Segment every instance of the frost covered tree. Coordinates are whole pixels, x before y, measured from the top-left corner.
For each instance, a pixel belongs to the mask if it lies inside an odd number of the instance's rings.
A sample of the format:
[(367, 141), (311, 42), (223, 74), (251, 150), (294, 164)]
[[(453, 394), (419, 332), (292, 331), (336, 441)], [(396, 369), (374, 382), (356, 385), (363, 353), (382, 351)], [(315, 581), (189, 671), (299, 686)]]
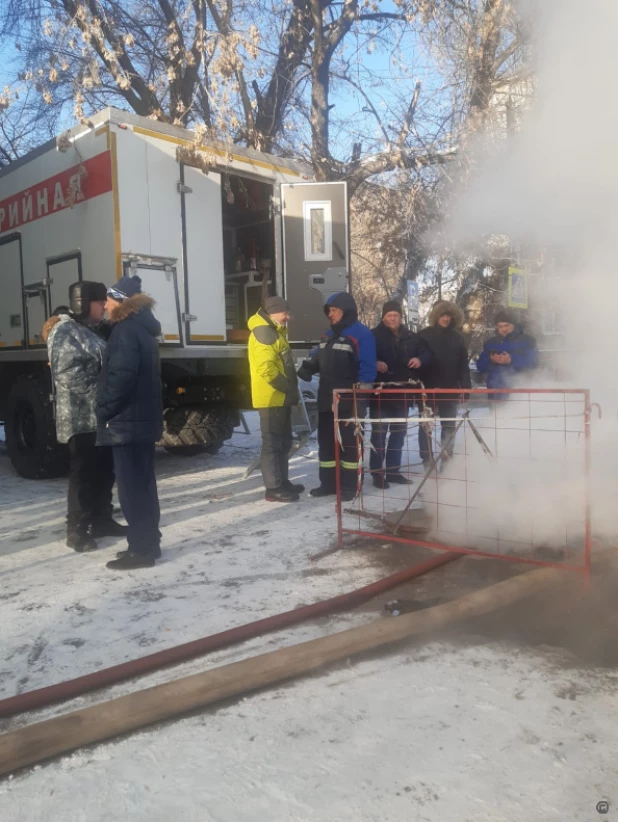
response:
[[(406, 67), (413, 40), (430, 21), (439, 0), (106, 0), (5, 0), (1, 20), (3, 36), (12, 40), (22, 55), (20, 81), (35, 86), (48, 106), (66, 111), (70, 105), (78, 121), (106, 105), (119, 103), (141, 115), (183, 126), (203, 125), (210, 136), (277, 153), (306, 155), (311, 161), (318, 179), (347, 179), (353, 191), (367, 178), (401, 168), (421, 169), (442, 163), (454, 153), (443, 127), (423, 112), (423, 91)], [(378, 101), (388, 81), (368, 69), (371, 54), (381, 53), (390, 66), (401, 66), (401, 89), (385, 109)], [(363, 103), (363, 116), (342, 140), (343, 121), (336, 109), (342, 91), (348, 95), (352, 88)]]
[(441, 291), (446, 270), (459, 302), (483, 286), (487, 266), (476, 252), (465, 259), (453, 255), (436, 227), (448, 210), (453, 184), (463, 185), (474, 154), (468, 151), (472, 135), (500, 131), (512, 121), (525, 71), (526, 29), (512, 0), (139, 0), (5, 0), (0, 11), (0, 31), (16, 50), (20, 88), (32, 96), (27, 119), (11, 105), (2, 120), (8, 132), (29, 126), (17, 142), (6, 141), (5, 162), (73, 118), (83, 121), (105, 105), (118, 105), (150, 118), (197, 130), (198, 139), (214, 139), (310, 160), (318, 180), (347, 180), (352, 198), (356, 283), (369, 313), (393, 292), (403, 292), (403, 278), (423, 278), (429, 297)]

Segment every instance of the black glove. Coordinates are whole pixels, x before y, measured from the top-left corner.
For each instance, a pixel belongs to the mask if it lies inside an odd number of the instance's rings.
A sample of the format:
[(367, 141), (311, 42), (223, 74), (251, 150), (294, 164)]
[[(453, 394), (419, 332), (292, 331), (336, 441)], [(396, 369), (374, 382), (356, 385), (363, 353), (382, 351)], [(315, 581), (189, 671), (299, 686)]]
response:
[(302, 364), (297, 373), (299, 379), (307, 382), (311, 382), (314, 373), (312, 369), (310, 361), (304, 360)]

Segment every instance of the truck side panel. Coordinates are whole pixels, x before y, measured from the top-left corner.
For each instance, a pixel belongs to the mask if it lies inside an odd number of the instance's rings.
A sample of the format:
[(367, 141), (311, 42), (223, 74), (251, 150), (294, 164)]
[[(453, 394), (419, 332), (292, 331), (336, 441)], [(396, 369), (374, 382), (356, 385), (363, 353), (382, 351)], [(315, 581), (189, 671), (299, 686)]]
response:
[[(195, 316), (196, 320), (183, 324), (184, 343), (203, 344), (225, 341), (225, 314), (221, 185), (220, 175), (212, 172), (207, 175), (191, 167), (184, 167), (185, 184), (193, 190), (183, 196), (178, 189), (181, 177), (180, 165), (176, 158), (177, 143), (128, 130), (117, 130), (121, 236), (122, 255), (126, 258), (135, 255), (176, 261), (181, 312)], [(183, 223), (181, 212), (181, 199), (184, 200), (185, 218)], [(186, 247), (186, 260), (183, 248), (183, 240)]]
[[(76, 262), (54, 267), (53, 259), (81, 259), (82, 277), (109, 283), (114, 271), (114, 229), (113, 196), (111, 188), (111, 158), (105, 135), (89, 132), (81, 137), (65, 152), (51, 150), (0, 178), (0, 240), (14, 234), (21, 237), (23, 284), (17, 263), (13, 263), (0, 271), (2, 293), (10, 296), (0, 307), (0, 340), (15, 342), (15, 307), (19, 302), (23, 288), (42, 282), (47, 290), (46, 307), (48, 313), (59, 302), (66, 304), (68, 279), (78, 268)], [(27, 319), (22, 316), (20, 340), (23, 344)], [(48, 274), (53, 279), (55, 267), (59, 282), (48, 283)]]
[(20, 234), (10, 234), (0, 240), (0, 276), (2, 284), (2, 307), (0, 311), (0, 348), (23, 348), (25, 333), (25, 328), (23, 314), (23, 303), (21, 283), (21, 266), (22, 262), (21, 239)]
[(134, 135), (132, 131), (119, 131), (115, 131), (117, 144), (117, 164), (119, 187), (119, 199), (121, 238), (121, 249), (124, 254), (152, 255), (151, 240), (150, 205), (149, 192), (148, 144)]

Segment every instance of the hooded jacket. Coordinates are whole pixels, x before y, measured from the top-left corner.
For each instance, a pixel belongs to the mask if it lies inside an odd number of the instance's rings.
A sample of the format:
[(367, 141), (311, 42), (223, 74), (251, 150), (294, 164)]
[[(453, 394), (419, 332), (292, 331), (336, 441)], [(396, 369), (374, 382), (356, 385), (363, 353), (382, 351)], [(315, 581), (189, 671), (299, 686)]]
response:
[(48, 354), (55, 391), (55, 416), (57, 441), (65, 444), (75, 435), (95, 432), (97, 428), (95, 409), (97, 386), (105, 349), (105, 342), (92, 327), (78, 321), (69, 313), (51, 316), (44, 325), (42, 331), (42, 340), (47, 343)]
[(288, 341), (288, 332), (286, 327), (277, 324), (262, 308), (248, 320), (248, 326), (251, 332), (249, 339), (248, 350), (251, 378), (253, 407), (258, 408), (280, 407), (297, 405), (299, 399), (298, 382), (291, 350)]
[[(464, 340), (460, 330), (463, 325), (464, 315), (460, 308), (454, 303), (447, 301), (440, 301), (433, 307), (428, 319), (429, 325), (420, 332), (420, 336), (427, 344), (431, 353), (431, 364), (427, 369), (423, 369), (422, 378), (427, 388), (469, 389), (471, 385), (468, 354)], [(444, 314), (451, 315), (452, 321), (448, 327), (444, 328), (438, 324), (438, 318)], [(454, 399), (454, 396), (444, 395), (441, 399)]]
[[(484, 344), (483, 350), (477, 361), (478, 372), (487, 374), (487, 389), (503, 389), (512, 387), (516, 376), (521, 373), (535, 369), (538, 365), (538, 350), (534, 338), (523, 333), (522, 328), (517, 328), (505, 337), (498, 335), (493, 337)], [(491, 359), (492, 353), (508, 353), (511, 357), (511, 362), (508, 366), (494, 363)], [(506, 399), (506, 395), (499, 395)]]
[(331, 328), (324, 334), (319, 345), (312, 352), (309, 359), (305, 360), (298, 373), (301, 379), (310, 380), (312, 375), (319, 372), (318, 411), (331, 411), (333, 404), (333, 390), (350, 388), (357, 383), (372, 383), (376, 380), (377, 365), (375, 337), (365, 325), (359, 322), (356, 303), (353, 297), (346, 292), (341, 292), (328, 298), (324, 307), (327, 317), (329, 308), (333, 306), (343, 311), (343, 318), (337, 323), (331, 324)]
[(113, 326), (106, 349), (98, 386), (96, 410), (97, 422), (97, 444), (114, 446), (138, 443), (155, 443), (161, 438), (163, 427), (163, 417), (159, 354), (157, 338), (161, 331), (161, 326), (152, 313), (153, 299), (141, 293), (124, 300), (112, 317)]

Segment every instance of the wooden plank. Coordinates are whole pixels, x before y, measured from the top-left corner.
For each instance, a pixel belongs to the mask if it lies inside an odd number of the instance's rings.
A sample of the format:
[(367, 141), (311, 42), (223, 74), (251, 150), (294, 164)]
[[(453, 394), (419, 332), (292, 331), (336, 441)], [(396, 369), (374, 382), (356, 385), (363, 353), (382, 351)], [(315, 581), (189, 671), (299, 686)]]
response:
[(553, 569), (543, 569), (524, 573), (451, 602), (391, 619), (381, 619), (366, 625), (298, 644), (146, 689), (0, 735), (0, 774), (5, 774), (67, 752), (201, 708), (309, 673), (327, 664), (437, 629), (455, 620), (486, 613), (537, 593), (549, 585), (559, 583), (581, 585), (581, 578)]

